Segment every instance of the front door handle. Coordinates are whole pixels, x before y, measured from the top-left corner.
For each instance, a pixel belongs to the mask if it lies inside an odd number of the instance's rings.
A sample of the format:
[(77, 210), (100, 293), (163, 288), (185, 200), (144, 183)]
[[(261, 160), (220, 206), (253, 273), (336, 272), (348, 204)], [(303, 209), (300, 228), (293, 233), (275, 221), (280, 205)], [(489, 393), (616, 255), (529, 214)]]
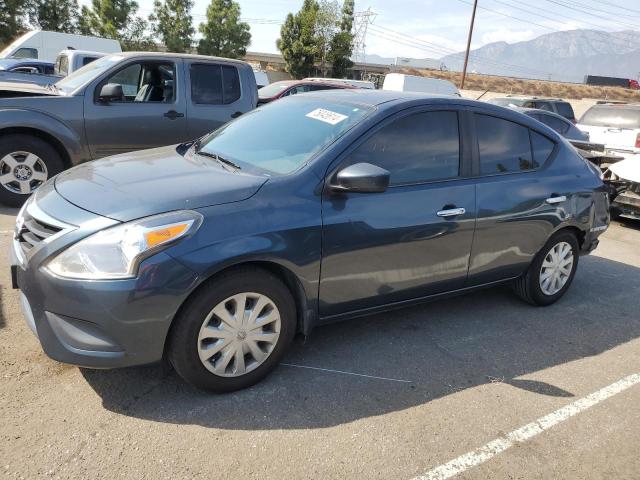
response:
[(178, 118), (184, 117), (184, 113), (180, 113), (174, 110), (170, 110), (164, 114), (164, 117), (171, 119), (169, 120), (174, 120)]
[(545, 200), (547, 204), (558, 204), (566, 201), (567, 197), (566, 196), (552, 195), (552, 196), (548, 198)]
[(238, 111), (234, 113), (231, 116), (231, 118), (237, 118), (243, 114), (243, 112)]
[(441, 210), (437, 212), (437, 216), (442, 217), (451, 217), (463, 215), (467, 212), (464, 208), (452, 208), (450, 209)]

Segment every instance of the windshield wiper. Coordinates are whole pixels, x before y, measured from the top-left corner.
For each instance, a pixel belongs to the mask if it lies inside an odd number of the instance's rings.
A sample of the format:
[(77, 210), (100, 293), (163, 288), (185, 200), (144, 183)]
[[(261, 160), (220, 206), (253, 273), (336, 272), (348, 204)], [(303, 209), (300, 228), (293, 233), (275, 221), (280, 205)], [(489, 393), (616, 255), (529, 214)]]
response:
[(224, 166), (229, 166), (236, 170), (241, 170), (241, 167), (232, 161), (222, 157), (217, 154), (199, 150), (197, 147), (194, 152), (199, 155), (214, 159), (220, 163)]

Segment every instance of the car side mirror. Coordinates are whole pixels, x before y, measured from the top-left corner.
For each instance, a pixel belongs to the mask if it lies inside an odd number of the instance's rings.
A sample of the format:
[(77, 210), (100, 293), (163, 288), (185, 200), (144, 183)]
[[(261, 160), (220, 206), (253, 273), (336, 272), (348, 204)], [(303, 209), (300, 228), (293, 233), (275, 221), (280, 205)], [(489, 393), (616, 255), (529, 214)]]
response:
[(106, 103), (114, 101), (122, 101), (124, 97), (122, 86), (119, 84), (115, 84), (109, 83), (102, 86), (99, 97), (99, 101)]
[(361, 193), (378, 193), (386, 191), (389, 184), (390, 174), (387, 170), (369, 163), (358, 163), (349, 166), (341, 170), (336, 174), (334, 182), (331, 187), (334, 191), (345, 191)]

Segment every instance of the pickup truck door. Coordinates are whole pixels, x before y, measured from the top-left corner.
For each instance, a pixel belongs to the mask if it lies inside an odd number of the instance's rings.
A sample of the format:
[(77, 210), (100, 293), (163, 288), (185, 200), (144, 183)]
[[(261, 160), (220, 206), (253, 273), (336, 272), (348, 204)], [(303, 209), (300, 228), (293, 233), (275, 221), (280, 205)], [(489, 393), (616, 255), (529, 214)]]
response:
[[(180, 143), (189, 139), (186, 127), (185, 108), (184, 73), (182, 59), (161, 57), (157, 59), (152, 58), (134, 59), (118, 66), (88, 87), (85, 93), (85, 108), (84, 117), (87, 140), (93, 159), (120, 153)], [(100, 90), (106, 83), (119, 84), (123, 87), (124, 99), (106, 102), (99, 100)]]
[(241, 80), (243, 76), (235, 64), (222, 62), (212, 62), (200, 60), (185, 60), (185, 71), (189, 80), (186, 86), (187, 96), (187, 126), (189, 137), (194, 139), (202, 136), (216, 129), (230, 120), (239, 116), (254, 107), (248, 104), (254, 95), (244, 91), (249, 85)]

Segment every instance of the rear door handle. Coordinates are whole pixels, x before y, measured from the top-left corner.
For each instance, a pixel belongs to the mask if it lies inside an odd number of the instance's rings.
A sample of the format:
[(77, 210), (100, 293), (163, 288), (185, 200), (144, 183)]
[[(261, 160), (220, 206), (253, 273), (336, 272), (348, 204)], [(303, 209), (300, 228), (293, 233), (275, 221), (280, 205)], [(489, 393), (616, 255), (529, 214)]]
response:
[(546, 203), (549, 204), (558, 204), (566, 201), (567, 197), (563, 195), (564, 196), (560, 196), (554, 195), (546, 199)]
[(451, 217), (463, 215), (467, 212), (464, 208), (452, 208), (450, 209), (441, 210), (437, 212), (437, 216), (442, 217)]
[(184, 113), (180, 113), (174, 110), (170, 110), (164, 114), (164, 117), (174, 120), (178, 118), (184, 117)]
[(243, 114), (243, 112), (238, 111), (234, 113), (231, 116), (231, 118), (237, 118)]

